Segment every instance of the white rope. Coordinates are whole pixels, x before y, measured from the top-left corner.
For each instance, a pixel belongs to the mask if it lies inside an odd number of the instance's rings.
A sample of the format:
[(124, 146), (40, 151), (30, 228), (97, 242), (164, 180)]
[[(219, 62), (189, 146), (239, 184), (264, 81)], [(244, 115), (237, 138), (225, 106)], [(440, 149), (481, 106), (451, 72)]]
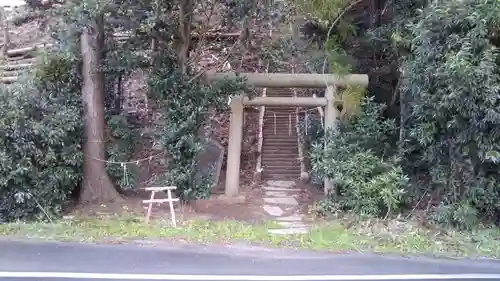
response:
[(124, 185), (128, 187), (129, 185), (127, 169), (127, 167), (126, 163), (121, 163), (121, 165), (123, 169), (123, 179)]

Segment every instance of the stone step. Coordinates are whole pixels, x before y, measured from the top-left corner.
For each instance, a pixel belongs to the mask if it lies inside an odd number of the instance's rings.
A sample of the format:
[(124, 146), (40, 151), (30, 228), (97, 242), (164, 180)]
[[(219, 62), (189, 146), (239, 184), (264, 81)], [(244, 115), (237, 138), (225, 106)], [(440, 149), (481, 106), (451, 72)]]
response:
[[(272, 143), (270, 144), (265, 142), (263, 145), (262, 151), (270, 152), (274, 152), (278, 154), (283, 154), (283, 152), (287, 152), (287, 154), (293, 155), (297, 154), (298, 149), (297, 151), (298, 145), (296, 144), (289, 144), (291, 143), (281, 145), (277, 145)], [(281, 147), (282, 148), (281, 152), (280, 152), (276, 150), (280, 150)]]
[(268, 163), (272, 163), (276, 162), (281, 163), (285, 162), (296, 163), (298, 164), (299, 158), (298, 153), (296, 154), (286, 153), (282, 153), (280, 154), (276, 154), (273, 156), (268, 156), (264, 158), (262, 158), (262, 163), (264, 164)]
[(286, 145), (281, 146), (269, 145), (264, 145), (262, 151), (267, 152), (272, 152), (270, 153), (276, 152), (274, 153), (279, 153), (283, 154), (283, 152), (287, 152), (291, 155), (295, 155), (297, 151), (298, 146), (296, 145), (292, 145), (284, 146)]
[(285, 142), (292, 142), (294, 139), (296, 144), (297, 142), (297, 134), (289, 131), (290, 130), (280, 130), (276, 129), (276, 131), (274, 130), (268, 129), (265, 131), (263, 131), (263, 140), (282, 140)]
[(289, 130), (289, 128), (296, 129), (296, 124), (294, 120), (291, 124), (290, 124), (287, 119), (287, 122), (277, 122), (279, 121), (274, 122), (274, 120), (268, 120), (263, 123), (263, 129), (272, 130), (274, 130), (276, 127), (276, 130), (280, 129), (281, 130)]
[(300, 166), (297, 165), (293, 166), (272, 166), (263, 164), (262, 166), (264, 171), (268, 171), (266, 172), (271, 173), (274, 175), (285, 174), (289, 174), (300, 175)]
[(264, 169), (262, 174), (264, 179), (267, 180), (291, 180), (295, 181), (296, 179), (300, 178), (300, 170), (294, 171), (279, 171), (274, 170)]
[(272, 116), (270, 116), (264, 119), (264, 124), (267, 125), (272, 125), (276, 124), (276, 126), (287, 126), (287, 128), (290, 124), (290, 122), (292, 126), (295, 126), (296, 122), (296, 118), (294, 114), (290, 119), (288, 116), (278, 116), (275, 118)]
[(283, 118), (278, 117), (275, 119), (274, 117), (270, 117), (263, 120), (264, 121), (263, 123), (264, 127), (273, 127), (276, 125), (277, 128), (281, 127), (286, 128), (288, 128), (291, 124), (294, 129), (296, 125), (296, 119), (294, 115), (291, 120), (287, 117), (283, 117)]
[(273, 159), (267, 159), (262, 161), (262, 166), (266, 166), (266, 167), (274, 169), (277, 168), (286, 167), (287, 169), (291, 167), (296, 167), (294, 168), (300, 169), (300, 164), (298, 161), (298, 157), (292, 157), (287, 161), (288, 163), (288, 165), (285, 161)]
[(296, 136), (290, 136), (286, 135), (286, 137), (290, 137), (288, 139), (284, 139), (285, 135), (268, 135), (263, 137), (263, 148), (270, 147), (282, 147), (280, 146), (289, 147), (298, 147), (297, 138)]
[(296, 144), (297, 142), (297, 135), (296, 130), (282, 129), (278, 128), (277, 127), (275, 131), (274, 128), (263, 128), (263, 140), (269, 139), (278, 140), (282, 140), (286, 142), (290, 142), (294, 139)]
[(282, 174), (276, 174), (272, 172), (269, 172), (263, 171), (263, 179), (268, 180), (290, 180), (295, 181), (299, 179), (300, 177), (300, 173)]
[(272, 159), (298, 159), (298, 152), (295, 152), (284, 151), (280, 152), (276, 152), (271, 155), (272, 154), (266, 155), (263, 151), (263, 158), (261, 159), (267, 159), (265, 160)]
[(295, 138), (286, 139), (282, 138), (276, 138), (268, 137), (263, 140), (263, 145), (266, 146), (278, 146), (276, 147), (283, 146), (292, 146), (296, 147), (297, 145), (297, 139)]
[(274, 131), (279, 132), (286, 132), (288, 135), (288, 133), (293, 134), (294, 130), (296, 133), (296, 128), (294, 124), (292, 124), (291, 128), (287, 125), (278, 125), (275, 127), (274, 125), (270, 124), (265, 124), (263, 127), (263, 131), (266, 132), (270, 133), (274, 133)]
[(294, 139), (296, 144), (297, 142), (297, 134), (295, 133), (296, 134), (291, 133), (291, 134), (287, 131), (279, 131), (277, 130), (275, 134), (274, 130), (269, 131), (270, 130), (263, 132), (263, 139), (264, 141), (267, 139), (285, 140), (289, 139), (290, 140)]
[(290, 124), (288, 123), (278, 123), (277, 122), (276, 127), (273, 122), (265, 122), (263, 126), (263, 130), (268, 130), (275, 131), (273, 130), (287, 131), (287, 133), (290, 129), (291, 128), (292, 130), (296, 129), (295, 123), (292, 123), (290, 127)]
[(296, 124), (294, 120), (290, 125), (290, 121), (289, 123), (288, 120), (285, 122), (278, 122), (278, 119), (276, 122), (273, 120), (266, 120), (263, 124), (263, 129), (270, 129), (275, 130), (273, 129), (289, 130), (289, 128), (295, 129), (296, 128)]
[(262, 152), (264, 153), (262, 154), (270, 153), (278, 155), (280, 154), (283, 155), (283, 154), (288, 155), (298, 155), (298, 148), (297, 146), (279, 147), (275, 147), (271, 146), (271, 147), (264, 146)]
[(291, 161), (289, 162), (296, 161), (292, 164), (282, 164), (284, 163), (282, 161), (266, 160), (267, 161), (262, 161), (262, 166), (268, 168), (268, 170), (288, 170), (293, 168), (294, 169), (300, 170), (300, 164), (295, 162), (299, 160), (294, 160)]
[(268, 162), (264, 162), (263, 161), (262, 166), (266, 168), (267, 171), (280, 172), (289, 173), (290, 171), (292, 172), (296, 172), (296, 171), (300, 172), (300, 165), (293, 165), (281, 166), (273, 164), (272, 160)]
[(297, 143), (297, 134), (291, 134), (287, 131), (278, 131), (277, 129), (276, 134), (275, 134), (274, 130), (268, 131), (270, 130), (263, 132), (263, 140), (265, 141), (269, 139), (284, 140), (295, 140), (295, 143)]
[(291, 165), (280, 165), (279, 162), (268, 161), (266, 162), (262, 161), (262, 167), (267, 171), (279, 172), (283, 173), (287, 173), (294, 172), (292, 173), (299, 172), (300, 174), (300, 166), (299, 164)]
[(284, 155), (279, 157), (275, 155), (274, 156), (270, 156), (264, 157), (263, 155), (262, 161), (263, 163), (267, 163), (275, 161), (277, 162), (292, 161), (299, 161), (298, 153), (297, 155)]
[(285, 125), (281, 126), (277, 125), (276, 128), (274, 125), (266, 124), (263, 127), (263, 132), (271, 134), (274, 134), (275, 130), (277, 132), (286, 133), (288, 136), (288, 134), (293, 135), (294, 131), (296, 132), (296, 128), (293, 124), (290, 128), (288, 125), (284, 126)]
[(292, 161), (287, 162), (275, 161), (264, 161), (263, 160), (262, 165), (265, 168), (274, 170), (275, 169), (281, 169), (281, 168), (285, 169), (290, 169), (292, 168), (294, 169), (301, 166), (300, 165), (297, 161), (292, 162)]
[(280, 166), (296, 166), (300, 164), (298, 157), (291, 155), (290, 157), (286, 159), (280, 158), (269, 158), (263, 159), (262, 163), (265, 164), (270, 164)]

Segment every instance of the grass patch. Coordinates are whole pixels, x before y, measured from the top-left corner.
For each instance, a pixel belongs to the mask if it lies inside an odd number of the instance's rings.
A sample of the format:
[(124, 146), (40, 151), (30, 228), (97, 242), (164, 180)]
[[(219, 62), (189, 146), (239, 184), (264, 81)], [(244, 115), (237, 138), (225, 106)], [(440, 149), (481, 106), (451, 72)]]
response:
[(463, 233), (451, 231), (441, 232), (420, 229), (410, 223), (379, 221), (363, 221), (347, 227), (341, 222), (318, 223), (314, 225), (310, 233), (303, 235), (270, 235), (267, 229), (277, 227), (272, 223), (259, 224), (255, 225), (234, 221), (221, 221), (191, 220), (183, 222), (176, 228), (169, 227), (165, 221), (153, 221), (147, 225), (143, 223), (143, 218), (128, 216), (109, 216), (105, 217), (91, 217), (62, 220), (52, 224), (42, 223), (21, 223), (0, 225), (0, 235), (14, 237), (66, 241), (91, 242), (115, 242), (143, 239), (176, 239), (189, 242), (200, 243), (228, 243), (242, 241), (264, 245), (340, 252), (349, 251), (370, 251), (383, 253), (414, 254), (423, 254), (441, 256), (500, 257), (500, 231), (496, 229), (484, 229), (471, 233)]

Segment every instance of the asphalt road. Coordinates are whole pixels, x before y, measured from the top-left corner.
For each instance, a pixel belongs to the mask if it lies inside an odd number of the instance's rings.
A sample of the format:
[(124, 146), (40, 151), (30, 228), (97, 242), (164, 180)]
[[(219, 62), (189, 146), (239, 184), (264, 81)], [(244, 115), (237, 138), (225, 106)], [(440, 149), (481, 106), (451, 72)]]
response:
[(225, 246), (200, 246), (183, 244), (179, 245), (164, 243), (136, 243), (128, 245), (98, 245), (30, 242), (22, 241), (0, 240), (0, 280), (30, 281), (61, 280), (83, 281), (98, 280), (163, 280), (230, 281), (234, 280), (259, 281), (275, 281), (288, 280), (292, 281), (357, 280), (500, 280), (500, 261), (494, 260), (435, 259), (422, 257), (416, 258), (369, 254), (337, 254), (262, 248), (241, 245)]

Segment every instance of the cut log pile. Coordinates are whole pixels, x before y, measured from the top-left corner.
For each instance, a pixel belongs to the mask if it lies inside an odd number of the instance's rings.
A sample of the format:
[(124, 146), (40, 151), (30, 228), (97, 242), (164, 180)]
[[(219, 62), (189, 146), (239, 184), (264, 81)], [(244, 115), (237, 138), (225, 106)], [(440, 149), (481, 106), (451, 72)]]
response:
[(44, 44), (15, 49), (11, 49), (11, 38), (8, 18), (4, 7), (0, 7), (0, 29), (1, 33), (0, 38), (0, 84), (10, 84), (16, 82), (20, 76), (32, 67), (36, 62), (38, 50), (49, 47), (51, 47), (51, 44)]
[(37, 51), (44, 48), (50, 47), (51, 45), (45, 44), (36, 46), (18, 49), (7, 50), (1, 58), (0, 71), (0, 83), (5, 84), (10, 84), (16, 82), (21, 75), (35, 65), (37, 58)]

